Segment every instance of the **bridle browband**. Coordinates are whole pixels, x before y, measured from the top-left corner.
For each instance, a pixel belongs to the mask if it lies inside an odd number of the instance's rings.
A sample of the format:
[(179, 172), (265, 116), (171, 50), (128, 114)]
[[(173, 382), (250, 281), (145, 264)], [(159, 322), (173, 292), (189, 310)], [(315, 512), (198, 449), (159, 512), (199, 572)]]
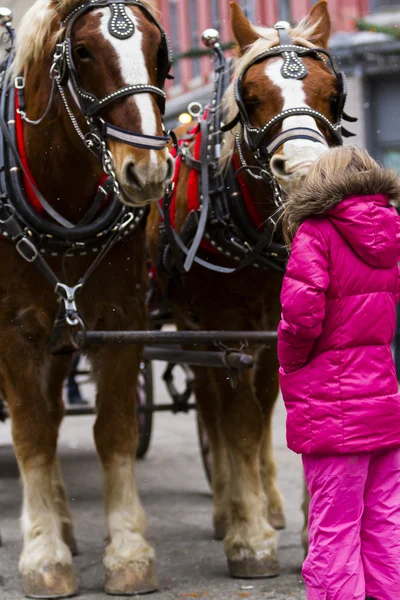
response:
[[(157, 96), (161, 114), (164, 115), (166, 95), (162, 88), (171, 68), (172, 60), (168, 37), (163, 27), (140, 0), (92, 0), (74, 9), (62, 22), (62, 41), (57, 44), (53, 56), (50, 74), (52, 81), (52, 89), (46, 110), (38, 120), (30, 120), (23, 109), (19, 111), (23, 120), (33, 125), (37, 125), (47, 116), (50, 111), (55, 94), (58, 89), (66, 110), (78, 135), (89, 149), (101, 160), (105, 172), (114, 179), (114, 192), (120, 193), (114, 170), (112, 156), (106, 145), (106, 138), (111, 138), (126, 144), (143, 149), (160, 151), (165, 149), (171, 139), (163, 127), (164, 135), (154, 136), (118, 127), (103, 120), (99, 114), (102, 109), (115, 101), (128, 96), (145, 93), (149, 93)], [(110, 8), (110, 20), (108, 26), (109, 33), (119, 39), (126, 39), (135, 34), (135, 25), (126, 10), (126, 6), (137, 6), (142, 10), (148, 20), (158, 28), (161, 34), (161, 42), (159, 47), (157, 64), (158, 80), (157, 86), (146, 83), (125, 86), (100, 98), (84, 89), (80, 83), (73, 56), (71, 37), (73, 27), (80, 16), (92, 10), (106, 7)], [(85, 134), (79, 125), (75, 116), (69, 105), (64, 91), (66, 86), (85, 120), (88, 130)], [(16, 87), (21, 91), (24, 87), (24, 77), (16, 77)]]
[[(343, 145), (343, 136), (348, 137), (353, 135), (342, 127), (342, 119), (350, 121), (356, 120), (344, 113), (344, 107), (347, 95), (347, 85), (344, 73), (338, 69), (334, 60), (329, 51), (322, 48), (311, 48), (294, 45), (287, 31), (289, 23), (281, 22), (275, 25), (279, 35), (280, 43), (256, 56), (246, 67), (234, 83), (234, 96), (238, 109), (237, 115), (228, 123), (222, 126), (222, 131), (226, 132), (231, 130), (240, 123), (243, 129), (243, 138), (247, 147), (255, 156), (258, 163), (268, 164), (273, 155), (282, 144), (295, 139), (308, 139), (329, 146), (328, 142), (322, 132), (306, 127), (297, 127), (284, 130), (270, 140), (268, 139), (273, 127), (281, 123), (288, 117), (305, 115), (312, 117), (325, 127), (331, 138), (331, 145)], [(243, 98), (243, 81), (246, 74), (252, 66), (272, 57), (283, 57), (283, 64), (281, 70), (282, 76), (287, 79), (302, 79), (307, 76), (308, 72), (302, 58), (308, 56), (323, 62), (328, 66), (337, 81), (337, 94), (334, 99), (333, 122), (320, 112), (309, 107), (297, 107), (283, 110), (276, 115), (261, 128), (252, 125)]]

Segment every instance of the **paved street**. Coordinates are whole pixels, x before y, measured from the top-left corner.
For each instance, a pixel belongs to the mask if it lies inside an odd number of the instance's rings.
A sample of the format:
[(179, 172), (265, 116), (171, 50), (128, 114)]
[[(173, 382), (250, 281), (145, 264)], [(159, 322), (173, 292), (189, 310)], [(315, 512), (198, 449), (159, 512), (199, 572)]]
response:
[[(147, 457), (138, 463), (137, 473), (139, 489), (148, 517), (150, 542), (156, 547), (159, 577), (161, 586), (160, 592), (147, 597), (156, 600), (164, 600), (201, 597), (219, 600), (248, 599), (301, 600), (305, 598), (300, 573), (302, 554), (300, 543), (301, 515), (301, 476), (298, 458), (284, 448), (284, 416), (281, 403), (275, 417), (275, 442), (281, 487), (284, 493), (288, 527), (280, 536), (279, 550), (282, 572), (280, 578), (258, 581), (234, 580), (228, 579), (222, 543), (213, 541), (211, 526), (211, 497), (201, 464), (195, 425), (195, 415), (156, 414), (151, 447)], [(106, 597), (102, 590), (103, 577), (102, 560), (105, 532), (101, 494), (100, 470), (91, 435), (93, 416), (66, 417), (61, 431), (60, 448), (61, 461), (74, 516), (80, 555), (74, 559), (75, 570), (79, 580), (80, 596), (86, 600), (99, 600)], [(3, 538), (3, 546), (0, 550), (0, 600), (22, 600), (17, 567), (21, 541), (19, 526), (20, 494), (17, 466), (11, 449), (9, 424), (0, 424), (0, 527)], [(158, 377), (156, 397), (158, 402), (167, 400)], [(86, 395), (90, 395), (93, 391), (87, 386)]]

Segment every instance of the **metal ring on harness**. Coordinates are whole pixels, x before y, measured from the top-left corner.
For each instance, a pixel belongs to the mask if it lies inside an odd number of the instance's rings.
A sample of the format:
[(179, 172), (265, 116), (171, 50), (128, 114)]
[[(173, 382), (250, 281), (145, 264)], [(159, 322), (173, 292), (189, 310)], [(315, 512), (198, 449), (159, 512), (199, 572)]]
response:
[[(76, 318), (76, 323), (72, 326), (69, 327), (68, 335), (74, 350), (79, 351), (83, 349), (86, 345), (87, 339), (87, 329), (83, 320), (78, 314)], [(73, 327), (76, 328), (78, 326), (76, 330), (71, 328)]]

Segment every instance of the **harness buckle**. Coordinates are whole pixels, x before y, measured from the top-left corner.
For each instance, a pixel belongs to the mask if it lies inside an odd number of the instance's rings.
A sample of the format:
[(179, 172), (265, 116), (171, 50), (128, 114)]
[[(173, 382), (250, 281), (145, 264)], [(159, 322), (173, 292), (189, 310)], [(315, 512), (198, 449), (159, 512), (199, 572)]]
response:
[(21, 90), (25, 88), (25, 81), (23, 76), (17, 76), (14, 81), (15, 88)]
[(76, 294), (82, 287), (84, 284), (80, 283), (73, 287), (70, 287), (65, 284), (58, 282), (55, 288), (55, 293), (60, 297), (64, 304), (65, 312), (65, 316), (67, 324), (71, 326), (75, 326), (81, 323), (81, 321), (76, 304)]
[(6, 209), (10, 212), (6, 218), (0, 218), (0, 224), (4, 225), (14, 218), (15, 214), (15, 208), (11, 205), (7, 203), (5, 204), (0, 204), (0, 210), (5, 209)]
[(130, 212), (125, 216), (125, 220), (121, 223), (119, 230), (121, 231), (127, 227), (132, 221), (134, 218), (134, 214), (131, 212)]
[(238, 237), (234, 237), (232, 236), (229, 241), (232, 244), (239, 250), (242, 252), (250, 252), (248, 251), (252, 249), (248, 247), (246, 247), (245, 243), (241, 241)]
[(64, 59), (65, 53), (65, 46), (64, 42), (56, 45), (56, 49), (54, 53), (52, 62), (49, 73), (50, 77), (58, 82), (60, 82), (62, 78), (63, 73), (62, 72), (62, 62), (60, 62)]
[(100, 151), (102, 146), (102, 141), (100, 137), (93, 131), (88, 133), (85, 136), (85, 143), (87, 147), (91, 150), (93, 149), (98, 150)]
[(16, 248), (19, 253), (27, 262), (32, 263), (37, 259), (38, 255), (38, 251), (34, 244), (25, 236), (20, 239), (16, 245)]

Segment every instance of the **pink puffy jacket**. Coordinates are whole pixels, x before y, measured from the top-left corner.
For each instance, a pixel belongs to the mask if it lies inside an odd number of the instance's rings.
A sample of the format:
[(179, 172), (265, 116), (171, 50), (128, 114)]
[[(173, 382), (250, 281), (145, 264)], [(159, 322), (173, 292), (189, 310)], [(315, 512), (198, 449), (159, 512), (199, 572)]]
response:
[(278, 348), (281, 388), (287, 411), (287, 441), (289, 448), (298, 453), (336, 454), (375, 450), (379, 448), (400, 446), (400, 398), (391, 347), (395, 329), (395, 312), (399, 277), (397, 264), (400, 259), (400, 219), (385, 194), (351, 196), (331, 206), (322, 216), (310, 216), (302, 222), (295, 236), (281, 294), (282, 316), (278, 331)]

